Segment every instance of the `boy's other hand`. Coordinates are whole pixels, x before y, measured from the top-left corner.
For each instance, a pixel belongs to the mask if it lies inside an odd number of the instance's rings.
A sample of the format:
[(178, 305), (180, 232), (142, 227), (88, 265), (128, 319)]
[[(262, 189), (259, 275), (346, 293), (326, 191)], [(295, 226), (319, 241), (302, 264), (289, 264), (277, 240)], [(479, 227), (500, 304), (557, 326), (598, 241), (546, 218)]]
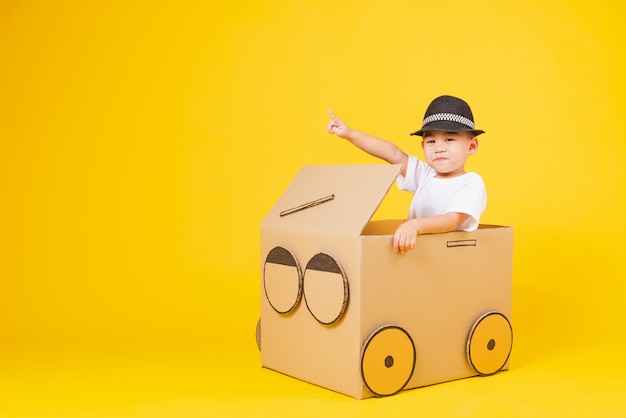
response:
[(401, 254), (405, 254), (414, 248), (416, 243), (416, 239), (419, 232), (416, 224), (414, 219), (403, 223), (397, 229), (394, 235), (393, 240), (393, 248), (395, 252), (399, 252)]

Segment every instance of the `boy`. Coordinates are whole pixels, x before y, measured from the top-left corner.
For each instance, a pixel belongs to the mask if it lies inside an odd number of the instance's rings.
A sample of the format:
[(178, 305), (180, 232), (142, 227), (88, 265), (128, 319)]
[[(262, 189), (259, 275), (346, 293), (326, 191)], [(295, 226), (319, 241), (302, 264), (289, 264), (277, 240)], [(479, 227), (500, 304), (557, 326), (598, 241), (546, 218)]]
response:
[(414, 193), (409, 213), (409, 219), (398, 227), (393, 238), (393, 250), (404, 254), (415, 247), (417, 234), (448, 232), (456, 230), (471, 231), (477, 229), (482, 214), (486, 206), (486, 190), (482, 179), (476, 172), (465, 173), (464, 166), (469, 155), (476, 153), (478, 148), (478, 136), (485, 131), (475, 129), (472, 112), (468, 104), (461, 99), (451, 96), (440, 96), (432, 101), (426, 111), (421, 129), (411, 134), (423, 137), (422, 144), (425, 159), (425, 163), (399, 149), (396, 145), (351, 128), (329, 109), (331, 120), (327, 127), (329, 132), (347, 140), (365, 152), (393, 164), (401, 164), (401, 171), (396, 183), (400, 189)]

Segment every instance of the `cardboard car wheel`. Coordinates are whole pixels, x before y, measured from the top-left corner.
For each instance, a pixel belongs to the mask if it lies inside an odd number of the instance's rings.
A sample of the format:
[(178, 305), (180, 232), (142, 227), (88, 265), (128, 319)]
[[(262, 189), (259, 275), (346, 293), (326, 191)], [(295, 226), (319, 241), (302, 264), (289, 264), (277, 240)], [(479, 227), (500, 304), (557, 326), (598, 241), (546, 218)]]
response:
[(263, 278), (264, 291), (269, 302), (273, 309), (278, 313), (285, 314), (293, 310), (297, 305), (301, 298), (302, 290), (302, 275), (300, 267), (296, 259), (289, 251), (282, 247), (276, 246), (268, 254), (264, 265)]
[(507, 362), (511, 352), (513, 335), (511, 325), (508, 319), (502, 314), (498, 312), (489, 312), (480, 317), (473, 326), (470, 332), (467, 343), (467, 356), (471, 367), (480, 375), (491, 375), (501, 370)]
[(378, 396), (389, 396), (401, 391), (408, 383), (415, 369), (416, 359), (415, 346), (409, 334), (402, 328), (395, 326), (385, 326), (374, 332), (367, 341), (364, 348), (361, 361), (361, 369), (363, 381), (369, 391)]
[(340, 319), (346, 308), (348, 301), (348, 281), (341, 267), (333, 257), (323, 253), (319, 253), (310, 260), (305, 268), (303, 289), (305, 301), (308, 308), (311, 313), (316, 320), (325, 325), (329, 325), (334, 323)]
[(256, 336), (256, 342), (258, 350), (261, 351), (261, 319), (260, 317), (256, 325), (256, 333), (255, 338)]

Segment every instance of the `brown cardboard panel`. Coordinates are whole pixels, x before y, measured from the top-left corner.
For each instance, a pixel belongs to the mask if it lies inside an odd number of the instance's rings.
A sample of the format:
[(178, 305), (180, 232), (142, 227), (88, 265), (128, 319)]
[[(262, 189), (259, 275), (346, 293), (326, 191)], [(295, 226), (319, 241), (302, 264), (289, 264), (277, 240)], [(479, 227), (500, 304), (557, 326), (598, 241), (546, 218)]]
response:
[[(469, 364), (466, 353), (467, 339), (472, 327), (478, 319), (487, 312), (498, 311), (510, 318), (511, 298), (512, 228), (492, 228), (470, 232), (457, 232), (419, 236), (414, 250), (405, 255), (395, 254), (391, 248), (392, 236), (364, 236), (361, 275), (361, 294), (362, 332), (363, 338), (382, 326), (399, 326), (407, 331), (415, 343), (417, 356), (415, 371), (406, 388), (411, 388), (477, 375)], [(476, 240), (476, 246), (449, 247), (450, 242), (469, 239)]]
[(370, 221), (364, 228), (361, 235), (383, 235), (385, 236), (394, 234), (396, 230), (405, 220), (399, 219), (395, 219), (391, 220), (380, 220)]
[[(262, 344), (261, 363), (265, 367), (313, 384), (356, 398), (363, 398), (363, 386), (360, 375), (361, 338), (359, 334), (360, 308), (358, 301), (351, 298), (339, 319), (330, 325), (325, 325), (316, 320), (303, 301), (287, 314), (279, 314), (271, 306), (265, 294), (261, 289)], [(359, 278), (359, 237), (334, 237), (330, 239), (326, 236), (313, 233), (305, 234), (272, 230), (264, 230), (261, 239), (261, 259), (265, 260), (269, 251), (278, 245), (288, 249), (302, 266), (306, 266), (315, 255), (322, 252), (331, 256), (340, 264), (349, 283), (349, 291), (351, 295), (359, 295), (359, 281), (351, 278)]]
[[(379, 205), (393, 183), (400, 169), (399, 165), (384, 165), (345, 165), (307, 166), (303, 167), (263, 221), (261, 227), (304, 232), (315, 231), (321, 234), (358, 236)], [(280, 216), (285, 212), (329, 196), (333, 196), (333, 199), (287, 215)]]
[[(285, 374), (359, 399), (392, 394), (398, 391), (508, 369), (511, 342), (511, 306), (513, 231), (509, 226), (481, 225), (478, 231), (423, 235), (417, 237), (416, 247), (404, 256), (392, 250), (393, 233), (402, 220), (368, 221), (397, 175), (399, 166), (316, 166), (303, 169), (261, 225), (261, 270), (272, 276), (261, 293), (262, 343), (262, 365)], [(297, 266), (307, 266), (302, 274), (302, 291), (297, 291), (298, 270)], [(301, 293), (306, 303), (292, 303)], [(275, 247), (286, 250), (272, 255)]]

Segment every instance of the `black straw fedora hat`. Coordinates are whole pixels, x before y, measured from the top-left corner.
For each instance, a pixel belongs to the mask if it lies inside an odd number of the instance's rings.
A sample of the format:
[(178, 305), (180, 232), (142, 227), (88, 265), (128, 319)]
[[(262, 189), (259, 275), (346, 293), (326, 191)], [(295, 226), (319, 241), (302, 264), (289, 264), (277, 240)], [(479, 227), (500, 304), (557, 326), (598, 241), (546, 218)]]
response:
[(425, 131), (430, 131), (435, 130), (449, 132), (471, 132), (476, 136), (485, 132), (475, 128), (473, 116), (472, 112), (468, 104), (463, 100), (452, 96), (444, 95), (433, 100), (427, 109), (424, 117), (421, 129), (410, 134), (422, 136)]

